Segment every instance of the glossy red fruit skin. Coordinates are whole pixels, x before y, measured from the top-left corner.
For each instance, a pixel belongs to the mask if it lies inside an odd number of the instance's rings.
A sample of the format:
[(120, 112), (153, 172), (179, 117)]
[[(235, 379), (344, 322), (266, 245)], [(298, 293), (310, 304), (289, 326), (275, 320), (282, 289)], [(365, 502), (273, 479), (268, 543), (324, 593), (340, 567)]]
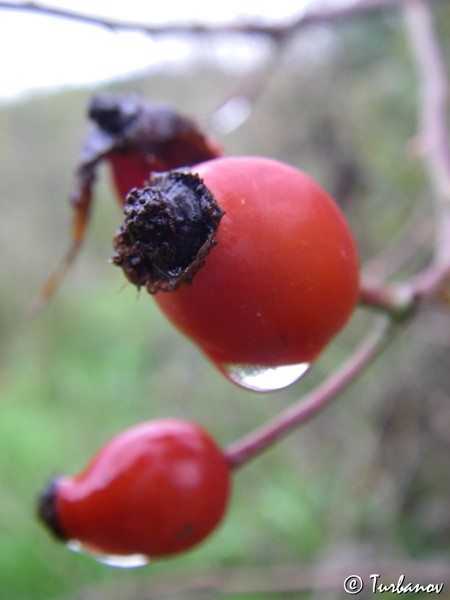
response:
[(56, 481), (55, 497), (57, 522), (65, 538), (78, 541), (87, 549), (95, 553), (118, 556), (140, 554), (153, 558), (164, 557), (184, 551), (198, 544), (218, 526), (226, 510), (230, 489), (230, 470), (222, 451), (205, 431), (191, 422), (172, 419), (163, 419), (143, 423), (125, 430), (107, 443), (97, 454), (84, 471), (75, 477), (62, 477)]
[(149, 157), (144, 153), (137, 151), (132, 151), (125, 153), (115, 151), (108, 156), (108, 160), (111, 168), (111, 175), (118, 198), (122, 205), (129, 191), (135, 187), (141, 187), (145, 185), (152, 172), (165, 171), (165, 164), (153, 158)]
[(349, 226), (337, 205), (320, 186), (304, 173), (291, 166), (272, 159), (255, 157), (225, 157), (208, 161), (191, 168), (204, 182), (225, 212), (217, 232), (217, 243), (208, 256), (204, 267), (197, 272), (191, 285), (184, 285), (172, 293), (158, 293), (155, 297), (158, 305), (175, 326), (194, 341), (218, 366), (230, 364), (251, 364), (265, 366), (288, 365), (313, 361), (331, 339), (346, 324), (359, 298), (359, 268), (357, 252)]

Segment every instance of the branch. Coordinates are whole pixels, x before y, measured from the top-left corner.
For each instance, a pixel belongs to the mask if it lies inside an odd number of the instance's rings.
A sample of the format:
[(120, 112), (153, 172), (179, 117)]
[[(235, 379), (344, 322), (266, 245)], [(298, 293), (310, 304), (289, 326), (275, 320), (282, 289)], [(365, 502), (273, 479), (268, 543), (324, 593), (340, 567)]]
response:
[(426, 295), (434, 292), (450, 274), (450, 155), (448, 114), (449, 84), (444, 60), (438, 43), (431, 12), (427, 0), (411, 0), (405, 7), (405, 18), (410, 45), (416, 61), (422, 85), (421, 90), (422, 94), (420, 110), (421, 132), (425, 161), (431, 183), (434, 189), (436, 220), (436, 246), (434, 259), (430, 267), (413, 280), (412, 287), (418, 295)]
[(239, 467), (287, 435), (294, 429), (309, 421), (330, 404), (347, 387), (352, 383), (373, 360), (383, 348), (389, 337), (391, 331), (390, 320), (382, 319), (379, 324), (370, 335), (347, 361), (334, 373), (309, 394), (302, 398), (288, 409), (279, 415), (272, 421), (240, 440), (229, 446), (225, 451), (228, 460), (232, 467)]
[(385, 313), (394, 321), (401, 321), (413, 315), (418, 305), (418, 298), (416, 293), (409, 283), (403, 283), (381, 284), (377, 281), (373, 281), (363, 274), (360, 291), (360, 305), (381, 311)]
[(290, 35), (299, 29), (307, 26), (320, 24), (338, 20), (347, 20), (351, 17), (358, 17), (364, 14), (408, 2), (410, 0), (358, 0), (348, 5), (313, 8), (286, 23), (280, 24), (270, 24), (250, 21), (237, 23), (204, 24), (192, 22), (188, 23), (176, 23), (152, 25), (140, 22), (129, 22), (107, 18), (49, 6), (38, 2), (0, 2), (0, 9), (7, 9), (23, 11), (72, 20), (105, 28), (114, 31), (134, 31), (154, 36), (183, 35), (250, 34), (260, 35), (278, 40)]
[(442, 560), (427, 561), (387, 559), (381, 562), (373, 561), (350, 560), (344, 557), (344, 560), (306, 565), (302, 564), (268, 565), (261, 567), (207, 568), (197, 569), (190, 567), (186, 569), (172, 570), (168, 573), (152, 573), (150, 577), (128, 578), (112, 583), (102, 583), (90, 586), (67, 597), (66, 600), (114, 600), (120, 598), (145, 598), (149, 600), (163, 600), (181, 598), (195, 598), (228, 597), (245, 594), (260, 594), (272, 598), (281, 595), (291, 598), (293, 593), (297, 594), (315, 591), (326, 593), (332, 591), (342, 592), (345, 580), (353, 574), (358, 575), (364, 583), (367, 591), (371, 590), (373, 584), (372, 573), (380, 574), (380, 579), (384, 584), (397, 583), (401, 575), (405, 575), (405, 582), (444, 584), (445, 590), (450, 584), (450, 570), (448, 564)]
[(436, 236), (434, 256), (429, 266), (410, 280), (402, 283), (385, 286), (380, 286), (364, 280), (361, 292), (361, 302), (387, 312), (394, 318), (409, 316), (420, 303), (443, 288), (450, 275), (450, 153), (448, 111), (449, 83), (444, 60), (439, 45), (428, 0), (411, 0), (404, 4), (406, 29), (412, 52), (415, 58), (421, 83), (421, 97), (419, 111), (423, 156), (431, 185), (434, 191)]

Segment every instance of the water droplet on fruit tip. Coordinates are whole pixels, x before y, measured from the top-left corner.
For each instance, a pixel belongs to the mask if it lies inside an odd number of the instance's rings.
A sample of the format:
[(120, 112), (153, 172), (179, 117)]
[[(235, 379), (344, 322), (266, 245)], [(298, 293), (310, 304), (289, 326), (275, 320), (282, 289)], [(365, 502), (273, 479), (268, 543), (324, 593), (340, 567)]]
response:
[(272, 367), (246, 364), (227, 364), (220, 367), (229, 379), (234, 383), (248, 390), (258, 392), (270, 392), (280, 390), (289, 386), (297, 381), (307, 373), (312, 364), (305, 362), (299, 364), (276, 366)]
[(70, 551), (88, 555), (98, 562), (107, 566), (119, 568), (136, 568), (144, 566), (148, 564), (151, 560), (146, 556), (141, 554), (121, 555), (115, 555), (103, 554), (99, 552), (93, 551), (85, 547), (82, 543), (77, 540), (71, 540), (65, 545)]

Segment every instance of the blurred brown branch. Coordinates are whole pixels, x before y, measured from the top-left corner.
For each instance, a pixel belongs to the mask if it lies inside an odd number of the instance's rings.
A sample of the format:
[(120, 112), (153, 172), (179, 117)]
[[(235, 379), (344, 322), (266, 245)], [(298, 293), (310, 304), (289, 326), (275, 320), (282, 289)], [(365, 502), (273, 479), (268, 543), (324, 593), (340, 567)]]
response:
[(140, 578), (132, 582), (124, 580), (122, 584), (115, 582), (113, 587), (103, 584), (97, 587), (92, 586), (64, 600), (113, 600), (117, 598), (160, 600), (170, 598), (212, 598), (212, 594), (231, 596), (250, 593), (255, 594), (290, 594), (311, 591), (320, 591), (335, 590), (344, 593), (344, 583), (348, 577), (358, 575), (364, 583), (364, 592), (371, 593), (375, 574), (379, 575), (379, 582), (386, 584), (396, 584), (404, 574), (404, 583), (444, 585), (444, 589), (450, 585), (450, 568), (445, 562), (389, 561), (382, 563), (367, 561), (356, 561), (346, 558), (335, 564), (319, 564), (308, 566), (297, 564), (248, 568), (225, 568), (205, 570), (171, 571), (169, 575), (153, 573), (149, 578)]
[(348, 4), (323, 7), (312, 7), (298, 17), (282, 24), (270, 24), (250, 21), (234, 23), (202, 24), (194, 22), (188, 23), (176, 23), (152, 25), (140, 22), (130, 22), (102, 17), (50, 6), (37, 2), (0, 2), (0, 9), (11, 9), (43, 14), (50, 16), (68, 19), (109, 29), (113, 31), (134, 31), (154, 36), (178, 35), (233, 34), (255, 34), (279, 40), (291, 35), (299, 29), (308, 26), (339, 20), (346, 20), (352, 17), (357, 17), (367, 13), (409, 2), (411, 0), (356, 0), (355, 2)]
[(434, 260), (428, 269), (411, 282), (417, 294), (426, 294), (435, 290), (450, 273), (450, 150), (448, 113), (449, 85), (446, 67), (437, 38), (430, 8), (426, 0), (412, 0), (405, 5), (405, 19), (411, 48), (416, 60), (420, 78), (421, 88), (420, 120), (423, 156), (429, 175), (430, 182), (434, 190), (436, 220), (436, 246)]
[(390, 328), (388, 319), (382, 319), (370, 334), (340, 368), (326, 379), (306, 396), (301, 398), (283, 413), (276, 416), (273, 420), (232, 445), (226, 451), (228, 460), (233, 467), (237, 467), (245, 463), (301, 425), (310, 420), (331, 403), (345, 388), (349, 386), (374, 359), (384, 347), (389, 338)]
[(450, 275), (450, 151), (448, 115), (449, 83), (444, 60), (435, 30), (429, 0), (409, 0), (404, 6), (406, 30), (418, 70), (421, 97), (419, 106), (421, 151), (428, 172), (430, 185), (434, 191), (435, 209), (434, 227), (435, 231), (435, 249), (433, 258), (429, 266), (410, 280), (384, 287), (365, 281), (362, 288), (361, 302), (390, 312), (392, 316), (406, 316), (420, 303), (444, 287)]

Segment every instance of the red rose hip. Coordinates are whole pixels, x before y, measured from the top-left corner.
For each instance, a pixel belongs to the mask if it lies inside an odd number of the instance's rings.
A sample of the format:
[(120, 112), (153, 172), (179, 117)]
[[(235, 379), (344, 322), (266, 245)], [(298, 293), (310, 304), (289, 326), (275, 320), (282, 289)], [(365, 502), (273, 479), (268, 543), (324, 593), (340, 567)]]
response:
[(210, 436), (196, 424), (181, 420), (163, 419), (141, 423), (122, 432), (107, 443), (80, 474), (73, 477), (60, 477), (55, 479), (40, 499), (39, 514), (57, 536), (101, 557), (106, 563), (127, 566), (127, 556), (132, 564), (141, 564), (147, 560), (177, 554), (197, 545), (218, 526), (226, 510), (230, 488), (230, 468), (222, 452)]
[[(116, 238), (114, 262), (122, 267), (130, 280), (154, 293), (157, 304), (174, 325), (196, 343), (211, 360), (234, 381), (255, 390), (270, 390), (283, 387), (299, 377), (349, 319), (359, 298), (359, 267), (356, 247), (349, 227), (338, 206), (320, 186), (304, 173), (291, 166), (272, 159), (255, 157), (225, 157), (208, 161), (191, 168), (192, 173), (171, 172), (151, 180), (148, 188), (136, 190), (128, 197), (127, 220)], [(179, 204), (183, 202), (183, 177), (186, 191), (195, 188), (200, 206), (210, 194), (222, 213), (217, 218), (207, 251), (192, 252), (182, 270), (182, 285), (176, 285), (177, 269), (165, 259), (159, 261), (155, 247), (157, 219), (152, 220), (153, 207), (164, 198)], [(171, 280), (170, 284), (157, 283), (161, 274)], [(175, 256), (178, 251), (170, 246), (164, 256)]]

